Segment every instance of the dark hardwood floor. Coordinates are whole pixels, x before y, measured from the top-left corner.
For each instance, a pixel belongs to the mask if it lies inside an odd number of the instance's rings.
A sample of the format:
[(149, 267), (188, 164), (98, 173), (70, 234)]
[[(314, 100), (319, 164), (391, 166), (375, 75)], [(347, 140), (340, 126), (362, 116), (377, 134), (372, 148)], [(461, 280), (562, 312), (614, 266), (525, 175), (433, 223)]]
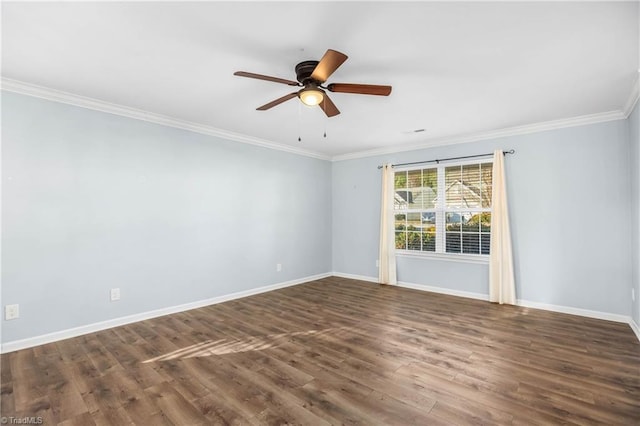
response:
[(332, 277), (285, 289), (111, 329), (85, 336), (1, 355), (1, 416), (26, 417), (41, 416), (45, 425), (103, 425), (324, 424), (463, 425), (467, 424), (530, 425), (580, 424), (640, 425), (640, 345), (629, 325), (392, 287)]

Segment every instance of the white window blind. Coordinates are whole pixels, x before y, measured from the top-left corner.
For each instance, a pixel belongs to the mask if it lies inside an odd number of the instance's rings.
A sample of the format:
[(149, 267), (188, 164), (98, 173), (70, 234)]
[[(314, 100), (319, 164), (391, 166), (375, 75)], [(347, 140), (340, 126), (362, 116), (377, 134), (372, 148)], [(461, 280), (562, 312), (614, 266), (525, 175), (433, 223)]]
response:
[(482, 255), (489, 255), (490, 239), (492, 168), (492, 162), (477, 162), (459, 163), (401, 170), (397, 170), (394, 175), (395, 242), (397, 250), (413, 252)]

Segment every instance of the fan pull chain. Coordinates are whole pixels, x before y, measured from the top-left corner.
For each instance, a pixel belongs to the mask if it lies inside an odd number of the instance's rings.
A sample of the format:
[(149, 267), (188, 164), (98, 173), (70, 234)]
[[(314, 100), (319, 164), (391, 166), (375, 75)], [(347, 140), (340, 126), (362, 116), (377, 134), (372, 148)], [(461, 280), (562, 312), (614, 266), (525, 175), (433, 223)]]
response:
[[(323, 137), (325, 138), (327, 137), (326, 133), (328, 118), (329, 117), (325, 115), (324, 120), (324, 132)], [(324, 97), (323, 100), (323, 104), (326, 108), (325, 102), (326, 102)]]
[(327, 128), (328, 118), (325, 114), (324, 123), (324, 135), (323, 135), (325, 139), (327, 136)]
[(298, 102), (298, 142), (300, 142), (302, 141), (301, 136), (301, 102)]

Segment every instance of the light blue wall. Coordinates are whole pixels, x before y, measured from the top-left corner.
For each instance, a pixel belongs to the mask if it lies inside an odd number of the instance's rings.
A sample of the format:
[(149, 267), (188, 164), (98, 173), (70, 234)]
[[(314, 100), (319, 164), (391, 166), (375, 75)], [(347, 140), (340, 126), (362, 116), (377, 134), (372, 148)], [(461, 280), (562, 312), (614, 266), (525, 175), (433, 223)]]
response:
[[(377, 278), (380, 190), (380, 172), (376, 166), (388, 162), (395, 163), (487, 153), (497, 149), (516, 149), (516, 154), (505, 158), (518, 298), (529, 301), (630, 316), (629, 289), (631, 266), (629, 223), (631, 216), (628, 131), (626, 120), (610, 122), (456, 145), (337, 162), (333, 163), (333, 267), (336, 272)], [(399, 257), (397, 259), (399, 281), (488, 295), (488, 265)]]
[[(323, 273), (331, 271), (331, 166), (329, 162), (249, 145), (3, 91), (2, 96), (2, 304), (20, 303), (20, 319), (2, 322), (3, 343), (111, 319)], [(122, 300), (110, 303), (109, 288), (120, 287)], [(276, 262), (283, 264), (283, 272), (276, 272)]]
[(631, 285), (635, 290), (635, 301), (632, 301), (632, 317), (636, 324), (640, 325), (640, 107), (637, 103), (628, 119), (630, 148), (631, 152), (630, 159), (631, 166), (632, 220), (632, 267), (633, 277)]
[[(631, 316), (640, 324), (639, 287), (640, 114), (637, 105), (630, 119), (478, 142), (337, 162), (318, 160), (11, 93), (2, 92), (2, 304), (20, 303), (21, 319), (2, 322), (2, 343), (332, 271), (377, 278), (380, 177), (379, 164), (491, 152), (496, 148), (515, 149), (517, 154), (506, 157), (518, 299)], [(487, 265), (398, 257), (398, 274), (401, 281), (481, 294), (488, 294)], [(121, 287), (122, 301), (111, 303), (108, 296), (110, 287)], [(636, 303), (629, 304), (630, 284), (636, 287)], [(275, 263), (283, 263), (283, 272), (275, 272)], [(634, 226), (631, 239), (627, 224)]]

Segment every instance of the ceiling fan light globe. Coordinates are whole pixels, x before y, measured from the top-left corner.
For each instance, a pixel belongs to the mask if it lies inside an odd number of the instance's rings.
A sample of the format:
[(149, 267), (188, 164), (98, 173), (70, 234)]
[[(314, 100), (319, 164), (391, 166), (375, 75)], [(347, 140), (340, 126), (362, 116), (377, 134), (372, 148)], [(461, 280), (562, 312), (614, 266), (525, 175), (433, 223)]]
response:
[(300, 100), (307, 106), (314, 106), (318, 105), (322, 102), (324, 97), (322, 91), (315, 89), (309, 89), (307, 90), (303, 90), (299, 95)]

